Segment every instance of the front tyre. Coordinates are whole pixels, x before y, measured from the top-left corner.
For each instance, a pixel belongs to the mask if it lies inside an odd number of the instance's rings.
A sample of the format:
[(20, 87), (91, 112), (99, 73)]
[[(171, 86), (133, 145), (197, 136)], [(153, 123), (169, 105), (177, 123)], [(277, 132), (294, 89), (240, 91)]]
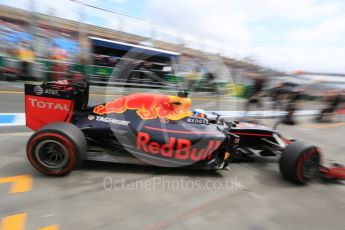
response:
[(285, 148), (280, 159), (279, 165), (280, 167), (280, 171), (284, 178), (296, 184), (305, 184), (312, 179), (317, 175), (321, 157), (319, 150), (317, 147), (299, 141), (295, 141), (289, 145)]
[(72, 124), (66, 123), (54, 123), (43, 127), (32, 135), (27, 145), (27, 156), (31, 164), (39, 171), (47, 175), (60, 176), (66, 175), (79, 166), (86, 150), (86, 141), (83, 133), (77, 127)]

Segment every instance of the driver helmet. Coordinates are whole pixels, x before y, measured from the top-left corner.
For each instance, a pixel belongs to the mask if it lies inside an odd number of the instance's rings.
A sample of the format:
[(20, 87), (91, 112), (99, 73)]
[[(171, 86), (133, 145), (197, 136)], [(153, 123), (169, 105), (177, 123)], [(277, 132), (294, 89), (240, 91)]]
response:
[(207, 119), (207, 116), (204, 110), (199, 109), (195, 109), (194, 111), (193, 109), (193, 117), (198, 118), (203, 118)]

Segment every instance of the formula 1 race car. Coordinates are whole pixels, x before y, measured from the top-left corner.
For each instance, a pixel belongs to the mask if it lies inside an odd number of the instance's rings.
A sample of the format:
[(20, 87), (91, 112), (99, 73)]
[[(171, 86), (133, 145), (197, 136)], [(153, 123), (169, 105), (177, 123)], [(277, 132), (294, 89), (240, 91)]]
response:
[(81, 165), (83, 160), (155, 165), (163, 167), (187, 167), (206, 168), (212, 170), (222, 169), (237, 158), (246, 155), (258, 153), (264, 156), (280, 156), (279, 162), (281, 174), (288, 180), (298, 184), (304, 184), (318, 173), (321, 156), (320, 151), (316, 146), (288, 139), (273, 129), (250, 123), (223, 120), (219, 115), (216, 119), (208, 119), (204, 113), (190, 111), (191, 101), (186, 92), (179, 92), (178, 96), (144, 93), (124, 95), (112, 101), (94, 106), (88, 106), (89, 86), (87, 82), (62, 81), (48, 82), (39, 85), (25, 84), (26, 125), (35, 131), (29, 140), (27, 146), (27, 156), (30, 162), (36, 169), (45, 174), (58, 176), (67, 174)]

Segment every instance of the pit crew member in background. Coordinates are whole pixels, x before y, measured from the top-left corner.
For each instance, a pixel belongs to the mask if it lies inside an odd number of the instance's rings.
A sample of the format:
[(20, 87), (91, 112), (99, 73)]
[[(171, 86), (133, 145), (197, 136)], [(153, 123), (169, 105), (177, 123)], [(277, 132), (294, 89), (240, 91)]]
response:
[(256, 107), (261, 109), (262, 107), (261, 99), (262, 95), (262, 93), (266, 79), (262, 74), (255, 73), (251, 73), (246, 76), (254, 81), (254, 82), (251, 89), (249, 98), (244, 107), (244, 109), (247, 113), (249, 110), (251, 105), (255, 105)]

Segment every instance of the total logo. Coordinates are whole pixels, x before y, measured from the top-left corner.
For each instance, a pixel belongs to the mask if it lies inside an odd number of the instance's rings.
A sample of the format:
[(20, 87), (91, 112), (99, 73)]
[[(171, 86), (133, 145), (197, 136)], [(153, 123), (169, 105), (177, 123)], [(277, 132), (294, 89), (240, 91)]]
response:
[[(121, 125), (127, 126), (130, 122), (130, 121), (119, 120), (107, 117), (97, 116), (95, 118), (97, 122), (98, 121), (112, 124)], [(91, 120), (95, 119), (94, 118), (94, 117), (92, 117), (93, 119), (89, 119), (91, 118), (89, 115), (88, 119)]]
[(64, 111), (68, 111), (70, 110), (67, 104), (63, 104), (51, 102), (40, 101), (40, 100), (33, 98), (28, 98), (29, 101), (31, 106), (35, 108), (45, 109), (58, 110)]
[(150, 141), (150, 134), (143, 132), (138, 132), (136, 142), (136, 146), (137, 150), (143, 151), (149, 153), (153, 155), (158, 155), (169, 158), (174, 158), (180, 160), (184, 160), (189, 159), (193, 161), (197, 161), (209, 159), (210, 160), (213, 152), (219, 148), (221, 141), (217, 140), (210, 140), (208, 144), (205, 148), (200, 148), (192, 147), (192, 144), (190, 140), (186, 139), (171, 137), (169, 139), (169, 144), (161, 144), (157, 142)]

